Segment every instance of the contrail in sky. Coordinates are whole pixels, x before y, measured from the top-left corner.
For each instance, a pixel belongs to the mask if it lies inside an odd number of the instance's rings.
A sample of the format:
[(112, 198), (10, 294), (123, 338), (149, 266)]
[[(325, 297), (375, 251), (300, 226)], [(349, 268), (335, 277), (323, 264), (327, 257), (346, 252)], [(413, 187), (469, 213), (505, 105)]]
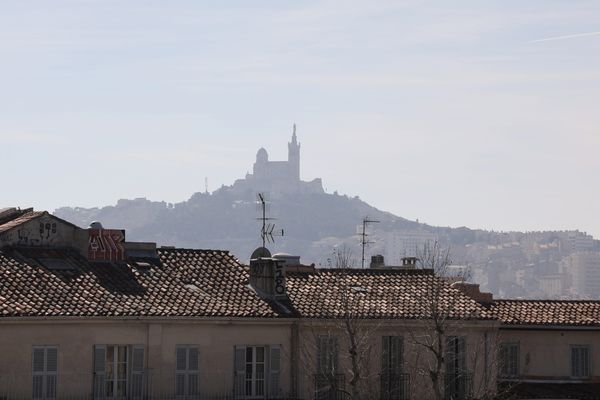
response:
[(600, 31), (595, 31), (597, 32), (589, 32), (585, 33), (575, 34), (560, 36), (546, 38), (529, 41), (528, 43), (535, 43), (540, 42), (551, 41), (567, 39), (582, 37), (600, 35)]

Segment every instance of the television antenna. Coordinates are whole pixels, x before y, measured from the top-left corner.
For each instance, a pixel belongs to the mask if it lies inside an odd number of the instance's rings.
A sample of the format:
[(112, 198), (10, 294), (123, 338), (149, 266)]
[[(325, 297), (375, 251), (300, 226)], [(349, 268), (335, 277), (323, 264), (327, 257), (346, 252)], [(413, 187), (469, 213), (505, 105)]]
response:
[(369, 244), (375, 243), (373, 242), (375, 241), (370, 241), (366, 238), (369, 236), (366, 232), (366, 231), (368, 224), (373, 223), (378, 223), (381, 221), (375, 220), (370, 220), (368, 216), (363, 218), (362, 225), (362, 233), (360, 234), (361, 238), (362, 254), (362, 261), (361, 265), (364, 270), (365, 264), (365, 247)]
[(276, 220), (272, 218), (266, 216), (266, 202), (264, 193), (258, 193), (259, 203), (261, 204), (262, 216), (256, 219), (262, 222), (261, 233), (262, 247), (266, 247), (266, 243), (275, 243), (274, 236), (284, 236), (284, 231), (283, 229), (275, 231), (275, 224), (270, 223), (266, 221)]

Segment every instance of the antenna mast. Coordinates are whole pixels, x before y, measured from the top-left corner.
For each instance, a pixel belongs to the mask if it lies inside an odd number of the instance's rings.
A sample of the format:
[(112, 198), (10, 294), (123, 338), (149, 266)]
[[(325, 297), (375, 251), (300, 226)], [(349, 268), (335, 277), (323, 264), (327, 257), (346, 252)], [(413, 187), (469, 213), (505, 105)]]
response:
[(267, 223), (267, 221), (271, 220), (275, 220), (275, 218), (270, 218), (266, 216), (266, 204), (265, 197), (263, 193), (258, 194), (259, 201), (261, 205), (262, 216), (257, 219), (262, 222), (261, 235), (262, 243), (262, 247), (266, 247), (266, 242), (274, 243), (274, 236), (284, 236), (284, 230), (278, 231), (274, 233), (275, 224)]
[(366, 236), (370, 236), (366, 233), (366, 229), (369, 223), (378, 223), (381, 221), (375, 220), (371, 220), (367, 217), (369, 216), (363, 218), (362, 225), (361, 241), (362, 249), (362, 261), (361, 265), (364, 270), (365, 264), (365, 249), (366, 245), (373, 243), (375, 243), (372, 241), (368, 241)]

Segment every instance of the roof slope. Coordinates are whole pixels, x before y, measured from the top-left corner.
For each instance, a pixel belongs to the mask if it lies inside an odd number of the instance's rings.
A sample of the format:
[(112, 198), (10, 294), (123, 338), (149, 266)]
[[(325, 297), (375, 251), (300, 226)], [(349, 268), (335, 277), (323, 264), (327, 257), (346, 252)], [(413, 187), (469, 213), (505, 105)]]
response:
[[(431, 316), (430, 298), (434, 300), (442, 308), (442, 313), (450, 318), (473, 319), (488, 319), (492, 318), (488, 311), (478, 303), (458, 290), (453, 288), (444, 280), (435, 276), (427, 270), (422, 270), (322, 269), (313, 274), (292, 273), (287, 276), (288, 295), (300, 315), (311, 318), (339, 318), (344, 316), (345, 310), (352, 310), (354, 316), (362, 318), (390, 318), (423, 319)], [(431, 296), (427, 293), (432, 288), (439, 288), (439, 295)]]
[(226, 251), (209, 250), (160, 249), (159, 254), (160, 259), (149, 268), (123, 263), (90, 263), (72, 250), (30, 249), (0, 250), (0, 316), (152, 316), (167, 317), (176, 316), (271, 317), (277, 316), (269, 304), (261, 299), (248, 286), (248, 270)]
[(4, 223), (0, 224), (0, 234), (14, 228), (22, 224), (38, 217), (42, 215), (48, 215), (48, 212), (44, 211), (30, 211), (20, 215), (19, 216)]
[(548, 325), (571, 326), (600, 326), (600, 301), (570, 300), (566, 301), (552, 300), (496, 300), (490, 309), (492, 313), (506, 325)]

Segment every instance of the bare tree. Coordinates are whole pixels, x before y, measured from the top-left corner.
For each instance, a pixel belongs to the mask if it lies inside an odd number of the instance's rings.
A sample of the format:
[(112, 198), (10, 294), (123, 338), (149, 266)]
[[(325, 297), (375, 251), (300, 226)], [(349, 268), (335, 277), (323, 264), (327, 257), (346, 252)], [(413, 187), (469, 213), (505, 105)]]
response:
[[(374, 348), (373, 335), (380, 325), (378, 321), (371, 320), (366, 316), (361, 314), (361, 308), (360, 303), (364, 288), (353, 285), (351, 276), (354, 263), (351, 251), (345, 247), (333, 252), (333, 264), (335, 268), (332, 272), (334, 277), (334, 283), (339, 294), (339, 302), (335, 307), (336, 315), (332, 315), (330, 320), (311, 322), (308, 340), (304, 341), (304, 365), (313, 364), (312, 370), (316, 372), (316, 386), (322, 386), (321, 393), (317, 392), (317, 398), (338, 399), (346, 397), (355, 400), (362, 400), (376, 397), (371, 387), (374, 376), (371, 364)], [(317, 355), (316, 366), (311, 358), (316, 353)], [(343, 384), (347, 375), (348, 388)]]
[[(450, 274), (451, 259), (449, 249), (444, 249), (436, 242), (424, 246), (418, 255), (418, 266), (424, 269), (431, 269), (433, 273), (424, 277), (425, 282), (419, 290), (415, 290), (416, 300), (420, 306), (421, 313), (413, 327), (408, 330), (408, 340), (415, 353), (409, 368), (415, 375), (428, 383), (429, 397), (436, 400), (449, 399), (453, 400), (473, 398), (473, 374), (474, 368), (491, 374), (491, 355), (493, 351), (488, 332), (476, 332), (466, 327), (469, 312), (477, 313), (477, 309), (465, 310), (464, 296), (449, 285), (453, 281), (466, 281), (468, 271), (463, 271), (458, 274)], [(477, 396), (488, 396), (494, 393), (495, 380), (486, 375), (484, 379), (477, 379)], [(468, 349), (466, 331), (472, 334)]]

